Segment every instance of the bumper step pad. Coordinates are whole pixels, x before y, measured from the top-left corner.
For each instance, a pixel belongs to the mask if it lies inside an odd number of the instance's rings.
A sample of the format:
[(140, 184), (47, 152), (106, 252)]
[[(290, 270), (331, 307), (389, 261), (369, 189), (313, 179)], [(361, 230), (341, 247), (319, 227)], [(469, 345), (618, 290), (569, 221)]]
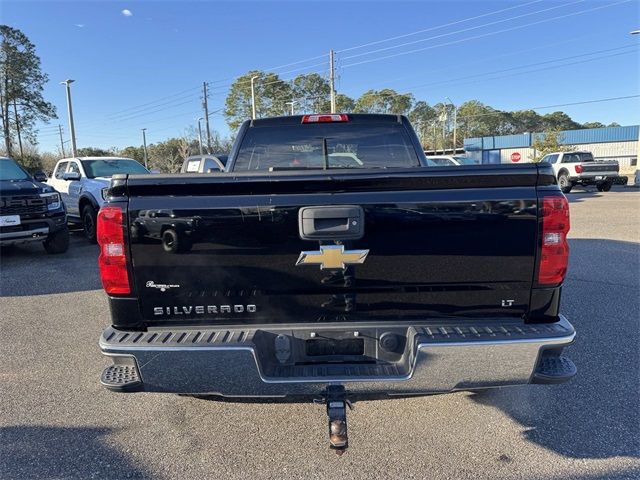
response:
[(106, 367), (101, 376), (101, 383), (108, 389), (114, 391), (134, 391), (142, 388), (142, 382), (136, 365), (111, 365)]
[(533, 383), (540, 384), (554, 384), (563, 383), (571, 379), (577, 372), (577, 368), (573, 362), (566, 356), (542, 356), (535, 371), (533, 378)]

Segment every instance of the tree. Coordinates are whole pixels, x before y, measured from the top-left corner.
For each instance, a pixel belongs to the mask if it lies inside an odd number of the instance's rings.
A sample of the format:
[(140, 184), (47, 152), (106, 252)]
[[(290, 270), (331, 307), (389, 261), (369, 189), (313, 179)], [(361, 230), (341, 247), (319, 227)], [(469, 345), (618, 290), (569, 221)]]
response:
[(427, 102), (421, 100), (416, 102), (411, 110), (408, 114), (408, 117), (417, 133), (423, 147), (426, 148), (435, 149), (435, 143), (432, 136), (429, 136), (429, 127), (431, 126), (437, 121), (438, 115), (436, 111), (433, 107), (429, 106)]
[(413, 95), (408, 93), (400, 94), (392, 89), (385, 89), (378, 91), (374, 90), (370, 90), (364, 93), (355, 103), (355, 111), (362, 113), (402, 114), (408, 113), (414, 103)]
[(17, 137), (21, 150), (23, 138), (35, 145), (37, 142), (34, 127), (36, 121), (47, 121), (56, 117), (55, 107), (50, 103), (45, 101), (42, 94), (45, 85), (48, 80), (48, 76), (42, 72), (40, 60), (35, 51), (35, 45), (31, 43), (27, 36), (19, 30), (5, 25), (0, 25), (0, 114), (6, 154), (11, 156), (13, 152), (14, 140)]
[(253, 70), (235, 80), (231, 86), (225, 102), (224, 114), (230, 128), (235, 131), (244, 120), (250, 119), (252, 114), (251, 95), (251, 77), (257, 77), (254, 81), (257, 117), (287, 115), (291, 108), (285, 103), (292, 98), (291, 88), (288, 82), (281, 80), (277, 74)]
[(458, 127), (462, 137), (466, 138), (507, 134), (512, 132), (508, 114), (504, 112), (499, 111), (476, 100), (472, 100), (464, 103), (459, 106), (457, 115)]
[(573, 150), (573, 146), (561, 144), (564, 140), (564, 136), (559, 128), (554, 129), (550, 129), (541, 134), (534, 135), (532, 146), (534, 150), (534, 155), (530, 158), (534, 162), (538, 162), (546, 155), (552, 152), (565, 151)]
[(518, 111), (514, 111), (509, 114), (513, 131), (514, 134), (521, 133), (531, 133), (543, 130), (543, 121), (541, 116), (536, 112), (532, 110), (522, 110)]
[(330, 97), (330, 86), (326, 79), (316, 73), (298, 75), (291, 82), (291, 91), (292, 97), (290, 101), (295, 101), (294, 110), (299, 113), (329, 113), (331, 108)]
[(551, 130), (549, 131), (560, 130), (569, 130), (582, 128), (580, 124), (574, 121), (564, 112), (557, 111), (552, 113), (546, 114), (542, 116), (542, 128), (544, 131)]
[(114, 149), (105, 149), (93, 147), (84, 147), (77, 150), (77, 157), (105, 157), (112, 156), (116, 153)]
[(346, 95), (337, 93), (336, 96), (336, 111), (340, 113), (352, 113), (355, 109), (355, 101), (351, 98)]
[(600, 122), (587, 122), (583, 124), (582, 123), (582, 128), (588, 129), (595, 128), (602, 128), (606, 126)]
[(118, 151), (117, 155), (122, 157), (134, 159), (135, 160), (144, 165), (144, 150), (143, 146), (133, 147), (135, 146), (128, 146)]

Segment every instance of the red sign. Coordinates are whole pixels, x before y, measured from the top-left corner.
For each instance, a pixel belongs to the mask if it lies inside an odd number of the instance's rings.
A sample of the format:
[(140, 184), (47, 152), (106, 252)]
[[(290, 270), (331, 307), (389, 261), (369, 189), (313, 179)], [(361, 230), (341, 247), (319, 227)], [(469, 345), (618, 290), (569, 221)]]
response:
[(513, 152), (510, 157), (512, 162), (519, 162), (521, 159), (521, 154), (518, 152)]

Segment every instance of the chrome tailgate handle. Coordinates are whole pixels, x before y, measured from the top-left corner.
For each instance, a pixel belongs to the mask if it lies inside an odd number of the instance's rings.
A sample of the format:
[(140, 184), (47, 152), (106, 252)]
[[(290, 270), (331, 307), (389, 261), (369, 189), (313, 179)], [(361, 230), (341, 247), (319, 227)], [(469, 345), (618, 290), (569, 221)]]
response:
[(364, 212), (361, 206), (346, 205), (348, 206), (330, 206), (302, 207), (299, 212), (299, 234), (302, 239), (309, 240), (352, 240), (361, 238), (364, 234)]

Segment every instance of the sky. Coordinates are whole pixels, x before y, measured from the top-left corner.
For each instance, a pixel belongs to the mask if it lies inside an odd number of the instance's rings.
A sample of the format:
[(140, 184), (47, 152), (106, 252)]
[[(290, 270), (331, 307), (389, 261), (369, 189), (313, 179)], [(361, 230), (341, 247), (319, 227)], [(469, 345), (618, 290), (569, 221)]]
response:
[[(228, 87), (234, 78), (252, 69), (272, 70), (286, 80), (303, 73), (329, 74), (328, 50), (336, 50), (337, 91), (355, 97), (370, 89), (392, 88), (434, 105), (448, 97), (455, 105), (474, 98), (497, 109), (510, 110), (559, 105), (639, 94), (640, 35), (629, 35), (640, 28), (640, 4), (639, 0), (409, 1), (257, 1), (125, 1), (1, 1), (0, 22), (22, 30), (36, 46), (44, 70), (50, 77), (43, 96), (57, 107), (58, 118), (40, 126), (39, 146), (42, 151), (55, 151), (59, 143), (57, 124), (63, 125), (65, 142), (68, 138), (65, 89), (59, 82), (70, 77), (78, 147), (119, 147), (142, 144), (141, 128), (146, 128), (148, 144), (182, 134), (202, 117), (201, 96), (202, 82), (210, 82), (211, 128), (224, 136), (230, 133), (221, 112)], [(562, 109), (578, 122), (595, 121), (625, 125), (640, 124), (640, 102), (638, 97), (536, 110), (542, 114)]]

